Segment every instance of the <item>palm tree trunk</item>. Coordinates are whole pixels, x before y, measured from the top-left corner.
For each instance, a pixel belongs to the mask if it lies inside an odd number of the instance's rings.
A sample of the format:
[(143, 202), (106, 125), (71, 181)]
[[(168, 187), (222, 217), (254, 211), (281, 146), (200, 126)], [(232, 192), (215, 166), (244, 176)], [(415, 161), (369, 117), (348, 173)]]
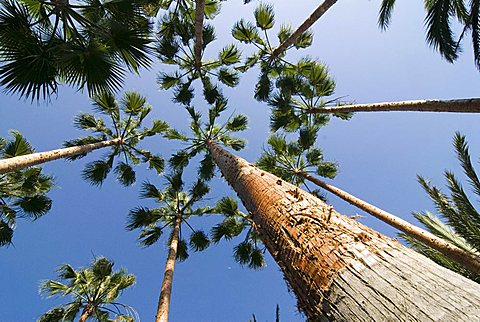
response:
[(196, 0), (195, 17), (195, 45), (194, 49), (195, 61), (195, 67), (197, 71), (201, 69), (201, 60), (203, 44), (203, 26), (204, 16), (205, 0)]
[(177, 255), (177, 251), (179, 238), (179, 233), (181, 222), (181, 218), (176, 218), (170, 241), (169, 251), (166, 263), (163, 282), (162, 281), (161, 291), (158, 304), (156, 318), (156, 322), (168, 322), (168, 318), (170, 301), (175, 263)]
[(79, 319), (79, 322), (86, 322), (87, 319), (93, 314), (93, 310), (90, 305), (87, 305), (82, 311), (82, 313)]
[(480, 285), (436, 264), (427, 258), (354, 220), (340, 214), (318, 199), (297, 187), (251, 165), (247, 161), (228, 152), (212, 142), (206, 142), (211, 154), (223, 175), (251, 214), (263, 242), (284, 273), (286, 279), (297, 296), (299, 308), (313, 321), (423, 321), (442, 320), (447, 321), (477, 319), (480, 314)]
[(360, 104), (331, 107), (310, 109), (308, 113), (328, 114), (339, 113), (362, 112), (378, 112), (401, 111), (430, 112), (443, 112), (466, 113), (480, 113), (480, 99), (476, 98), (470, 99), (437, 100), (399, 101), (401, 102), (389, 102), (366, 104)]
[(293, 34), (289, 37), (275, 49), (272, 53), (272, 57), (276, 58), (282, 53), (290, 46), (295, 43), (295, 41), (323, 15), (331, 6), (337, 2), (337, 0), (325, 0), (322, 4), (318, 6), (312, 14), (296, 29)]
[(120, 138), (110, 140), (102, 141), (94, 143), (71, 147), (53, 150), (14, 157), (0, 160), (0, 174), (2, 174), (13, 171), (40, 164), (59, 159), (73, 156), (90, 152), (91, 151), (105, 147), (122, 144), (122, 139)]
[(480, 257), (475, 255), (447, 242), (443, 239), (438, 237), (431, 233), (414, 225), (388, 212), (374, 206), (342, 190), (304, 172), (296, 173), (311, 182), (329, 191), (344, 200), (403, 232), (413, 237), (443, 254), (463, 266), (476, 273), (480, 273)]

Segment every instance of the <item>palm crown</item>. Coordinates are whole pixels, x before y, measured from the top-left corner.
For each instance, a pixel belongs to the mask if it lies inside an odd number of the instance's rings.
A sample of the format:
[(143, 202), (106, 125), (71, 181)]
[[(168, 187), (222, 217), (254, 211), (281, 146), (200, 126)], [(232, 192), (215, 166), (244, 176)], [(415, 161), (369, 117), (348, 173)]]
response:
[(89, 267), (76, 270), (69, 264), (62, 264), (57, 271), (59, 280), (47, 280), (42, 282), (40, 286), (40, 293), (48, 297), (57, 296), (63, 296), (71, 295), (72, 301), (62, 305), (55, 307), (40, 317), (39, 322), (68, 321), (73, 321), (79, 313), (81, 316), (79, 321), (84, 321), (90, 317), (94, 318), (98, 321), (112, 321), (111, 316), (115, 316), (115, 321), (131, 321), (138, 320), (136, 312), (130, 306), (116, 302), (123, 290), (135, 284), (135, 276), (126, 272), (123, 268), (118, 271), (113, 271), (114, 262), (102, 257), (97, 257)]
[[(53, 185), (52, 177), (45, 175), (41, 173), (41, 168), (32, 167), (26, 169), (15, 171), (0, 175), (0, 247), (11, 244), (14, 230), (16, 225), (17, 218), (26, 218), (31, 220), (35, 220), (47, 213), (51, 207), (51, 199), (46, 196)], [(0, 158), (8, 158), (28, 154), (33, 152), (33, 148), (20, 133), (12, 130), (13, 140), (7, 140), (0, 138)]]
[[(101, 185), (113, 167), (115, 158), (123, 156), (124, 161), (118, 162), (114, 170), (120, 183), (126, 186), (134, 183), (136, 179), (132, 165), (136, 165), (141, 162), (146, 163), (158, 173), (163, 171), (164, 159), (136, 146), (145, 138), (161, 133), (167, 129), (168, 125), (164, 121), (154, 120), (152, 127), (142, 128), (142, 123), (151, 111), (151, 107), (146, 102), (145, 98), (134, 92), (127, 92), (119, 104), (111, 94), (104, 93), (94, 98), (94, 102), (96, 110), (110, 119), (111, 127), (107, 127), (106, 121), (91, 114), (81, 114), (75, 120), (75, 125), (81, 129), (91, 131), (96, 135), (67, 141), (64, 145), (68, 147), (103, 141), (109, 139), (121, 138), (121, 143), (112, 147), (110, 152), (104, 159), (88, 163), (83, 172), (83, 177), (94, 185)], [(85, 156), (85, 153), (68, 158), (74, 160)]]
[(120, 88), (126, 68), (136, 72), (140, 66), (149, 67), (149, 47), (151, 26), (143, 10), (146, 1), (112, 1), (86, 0), (74, 3), (64, 0), (41, 1), (37, 0), (2, 0), (0, 14), (0, 51), (3, 64), (0, 68), (0, 84), (6, 87), (7, 91), (14, 92), (33, 99), (45, 98), (56, 92), (59, 82), (64, 82), (80, 89), (86, 87), (90, 95), (107, 91), (113, 91)]

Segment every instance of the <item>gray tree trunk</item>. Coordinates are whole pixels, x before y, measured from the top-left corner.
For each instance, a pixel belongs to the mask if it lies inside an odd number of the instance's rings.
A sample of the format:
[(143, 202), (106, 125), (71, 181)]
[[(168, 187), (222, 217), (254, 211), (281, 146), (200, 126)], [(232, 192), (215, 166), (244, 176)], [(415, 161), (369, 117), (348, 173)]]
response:
[(29, 154), (0, 160), (0, 174), (9, 172), (44, 163), (62, 158), (73, 156), (90, 152), (94, 150), (109, 146), (118, 145), (122, 143), (122, 138), (117, 138), (112, 140), (100, 141), (100, 142), (65, 148)]
[(345, 105), (341, 106), (309, 109), (308, 113), (328, 114), (358, 112), (378, 112), (401, 111), (430, 112), (442, 112), (465, 113), (480, 113), (480, 99), (476, 98), (469, 99), (437, 100), (423, 100), (411, 101), (389, 102), (366, 104)]
[(259, 234), (270, 253), (281, 268), (287, 281), (297, 296), (298, 306), (311, 321), (474, 321), (480, 316), (480, 285), (438, 265), (434, 262), (393, 240), (349, 218), (338, 213), (319, 199), (291, 184), (250, 164), (245, 160), (226, 151), (214, 143), (207, 142), (213, 158), (227, 181), (237, 193), (247, 210), (251, 213)]

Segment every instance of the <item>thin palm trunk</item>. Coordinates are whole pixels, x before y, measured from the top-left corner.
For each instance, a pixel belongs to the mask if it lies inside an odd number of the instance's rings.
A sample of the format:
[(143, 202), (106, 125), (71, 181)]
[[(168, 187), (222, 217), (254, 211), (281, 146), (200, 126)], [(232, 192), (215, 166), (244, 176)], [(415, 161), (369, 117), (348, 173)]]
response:
[(79, 322), (86, 322), (89, 317), (93, 314), (93, 310), (89, 305), (83, 309), (82, 312), (82, 313), (79, 319)]
[(342, 199), (359, 208), (401, 231), (413, 237), (443, 254), (463, 266), (476, 273), (480, 273), (480, 257), (464, 250), (425, 230), (413, 225), (402, 219), (390, 213), (372, 205), (342, 190), (304, 172), (298, 172), (296, 173), (311, 182), (329, 191)]
[(0, 160), (0, 174), (22, 169), (62, 158), (70, 157), (87, 153), (100, 148), (122, 144), (122, 138), (115, 138), (115, 139), (77, 146), (29, 154)]
[(312, 14), (296, 29), (290, 37), (289, 37), (275, 49), (272, 53), (272, 57), (278, 57), (282, 53), (290, 46), (295, 43), (295, 41), (323, 15), (327, 10), (337, 2), (337, 0), (325, 0), (322, 4), (318, 6)]
[(195, 45), (194, 49), (195, 61), (195, 67), (198, 71), (201, 67), (201, 60), (203, 44), (203, 26), (204, 16), (205, 0), (196, 0), (195, 17)]
[(430, 112), (443, 112), (466, 113), (480, 113), (480, 99), (476, 98), (472, 98), (470, 99), (436, 100), (423, 100), (411, 101), (389, 102), (366, 104), (360, 104), (331, 107), (310, 109), (307, 113), (318, 114), (348, 113), (353, 112), (378, 112), (401, 111)]
[(164, 278), (162, 283), (157, 310), (156, 318), (156, 322), (168, 322), (168, 318), (173, 277), (177, 253), (179, 238), (179, 234), (181, 222), (181, 218), (177, 218), (172, 232), (167, 260), (164, 274)]
[(247, 210), (251, 213), (259, 234), (270, 253), (281, 268), (287, 281), (297, 296), (299, 308), (313, 321), (399, 321), (464, 320), (477, 319), (480, 314), (480, 285), (436, 264), (427, 258), (354, 220), (338, 213), (329, 206), (312, 195), (226, 151), (211, 141), (206, 144), (223, 175), (242, 201)]

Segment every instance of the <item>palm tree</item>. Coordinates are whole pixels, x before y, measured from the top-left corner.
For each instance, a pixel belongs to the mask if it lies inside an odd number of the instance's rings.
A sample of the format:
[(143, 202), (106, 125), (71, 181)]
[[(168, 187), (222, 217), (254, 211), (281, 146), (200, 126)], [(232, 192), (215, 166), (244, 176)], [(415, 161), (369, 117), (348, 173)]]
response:
[(98, 160), (87, 164), (83, 173), (84, 178), (96, 185), (101, 185), (113, 166), (115, 158), (123, 155), (125, 160), (117, 165), (114, 170), (120, 183), (127, 186), (135, 182), (135, 172), (131, 166), (144, 162), (159, 173), (163, 172), (163, 159), (146, 150), (137, 147), (137, 144), (145, 138), (160, 133), (168, 128), (167, 124), (162, 121), (154, 121), (151, 128), (142, 128), (142, 123), (152, 108), (147, 104), (145, 98), (134, 92), (126, 92), (119, 105), (112, 94), (102, 94), (93, 99), (96, 110), (100, 113), (108, 116), (112, 124), (111, 128), (107, 127), (106, 121), (91, 114), (81, 114), (75, 118), (75, 125), (80, 129), (92, 131), (97, 136), (88, 136), (65, 142), (66, 148), (38, 153), (30, 153), (6, 159), (0, 161), (0, 174), (62, 158), (73, 160), (83, 157), (90, 151), (105, 147), (111, 147), (111, 151), (105, 160)]
[[(366, 227), (354, 220), (338, 213), (317, 198), (293, 185), (267, 172), (260, 170), (245, 160), (228, 152), (212, 140), (207, 145), (213, 159), (227, 181), (236, 192), (251, 215), (260, 236), (270, 253), (282, 269), (286, 279), (297, 296), (298, 306), (310, 320), (345, 320), (352, 321), (377, 320), (440, 319), (466, 319), (480, 314), (477, 308), (480, 302), (479, 285), (441, 267), (410, 249)], [(459, 301), (452, 307), (452, 297)], [(441, 284), (442, 293), (434, 289)]]
[[(457, 263), (475, 272), (480, 272), (480, 258), (479, 254), (470, 252), (454, 243), (448, 242), (390, 213), (364, 201), (332, 185), (327, 183), (312, 175), (310, 173), (314, 172), (319, 175), (325, 177), (333, 178), (336, 173), (336, 168), (333, 163), (323, 161), (322, 151), (317, 148), (311, 148), (313, 142), (305, 139), (301, 132), (298, 142), (287, 142), (284, 136), (273, 136), (267, 141), (272, 150), (265, 150), (256, 164), (262, 169), (270, 172), (298, 186), (305, 183), (306, 180), (334, 194), (344, 200), (405, 233), (413, 237), (439, 252)], [(309, 170), (314, 167), (314, 171)]]
[[(466, 34), (470, 29), (472, 40), (472, 45), (474, 53), (474, 58), (477, 68), (480, 68), (480, 26), (479, 24), (480, 2), (475, 0), (469, 2), (468, 7), (463, 0), (457, 1), (435, 1), (429, 0), (424, 2), (427, 13), (425, 20), (425, 24), (427, 31), (427, 43), (441, 54), (448, 62), (453, 62), (457, 59), (461, 49), (460, 44)], [(388, 28), (395, 3), (395, 0), (383, 0), (381, 5), (379, 17), (378, 21), (381, 28), (384, 29)], [(458, 23), (464, 27), (457, 40), (453, 32), (452, 20), (457, 20)]]
[(201, 216), (211, 212), (211, 207), (194, 207), (196, 203), (202, 199), (209, 191), (208, 186), (200, 180), (196, 182), (188, 192), (183, 191), (182, 173), (178, 172), (167, 178), (169, 185), (162, 191), (152, 184), (144, 183), (142, 189), (142, 197), (152, 199), (161, 204), (160, 207), (152, 209), (141, 207), (130, 210), (127, 230), (142, 229), (138, 238), (142, 246), (151, 246), (158, 241), (166, 227), (171, 227), (169, 239), (169, 249), (156, 315), (156, 322), (168, 321), (170, 301), (175, 263), (176, 259), (182, 261), (188, 258), (188, 244), (182, 237), (181, 227), (183, 223), (192, 231), (189, 242), (190, 248), (196, 251), (201, 251), (207, 248), (211, 242), (203, 231), (194, 229), (188, 221), (195, 216)]
[[(41, 169), (32, 167), (24, 170), (19, 170), (5, 174), (0, 174), (0, 246), (6, 246), (11, 245), (17, 218), (25, 218), (31, 220), (36, 220), (48, 212), (51, 207), (51, 199), (46, 196), (53, 185), (53, 181), (52, 177), (42, 174)], [(0, 138), (0, 158), (9, 158), (30, 153), (34, 150), (24, 137), (18, 131), (10, 131), (14, 138), (8, 141), (4, 139)]]
[(79, 322), (84, 322), (88, 319), (92, 318), (98, 321), (110, 321), (112, 314), (116, 321), (131, 321), (138, 320), (136, 312), (130, 306), (116, 302), (123, 290), (135, 284), (135, 276), (127, 273), (125, 269), (117, 271), (113, 271), (114, 262), (102, 257), (97, 257), (89, 267), (76, 270), (69, 264), (62, 264), (57, 271), (59, 280), (48, 280), (41, 282), (40, 289), (41, 294), (50, 297), (58, 295), (63, 296), (72, 295), (72, 301), (53, 308), (39, 318), (38, 322), (68, 321), (72, 321), (80, 314)]
[(143, 10), (146, 1), (100, 1), (86, 0), (78, 2), (60, 1), (29, 1), (1, 0), (0, 5), (0, 54), (2, 65), (0, 69), (0, 83), (9, 92), (34, 99), (47, 98), (58, 90), (58, 83), (65, 83), (81, 89), (86, 88), (91, 96), (106, 91), (115, 91), (121, 87), (126, 69), (137, 72), (141, 66), (148, 67), (150, 62), (148, 45), (151, 41), (151, 26)]
[[(429, 212), (414, 212), (415, 217), (424, 224), (429, 231), (437, 236), (446, 240), (467, 252), (476, 256), (480, 256), (480, 215), (475, 208), (456, 177), (452, 172), (446, 170), (445, 175), (450, 196), (443, 193), (437, 187), (432, 185), (425, 179), (419, 176), (419, 182), (433, 201), (440, 216), (440, 217)], [(413, 236), (409, 234), (402, 234), (402, 237), (417, 250), (438, 263), (455, 271), (477, 282), (480, 282), (480, 276), (479, 272), (469, 269), (460, 266)], [(480, 182), (471, 162), (468, 145), (464, 136), (457, 132), (454, 137), (454, 145), (458, 159), (473, 191), (476, 195), (480, 195)], [(446, 220), (446, 224), (441, 220)]]

